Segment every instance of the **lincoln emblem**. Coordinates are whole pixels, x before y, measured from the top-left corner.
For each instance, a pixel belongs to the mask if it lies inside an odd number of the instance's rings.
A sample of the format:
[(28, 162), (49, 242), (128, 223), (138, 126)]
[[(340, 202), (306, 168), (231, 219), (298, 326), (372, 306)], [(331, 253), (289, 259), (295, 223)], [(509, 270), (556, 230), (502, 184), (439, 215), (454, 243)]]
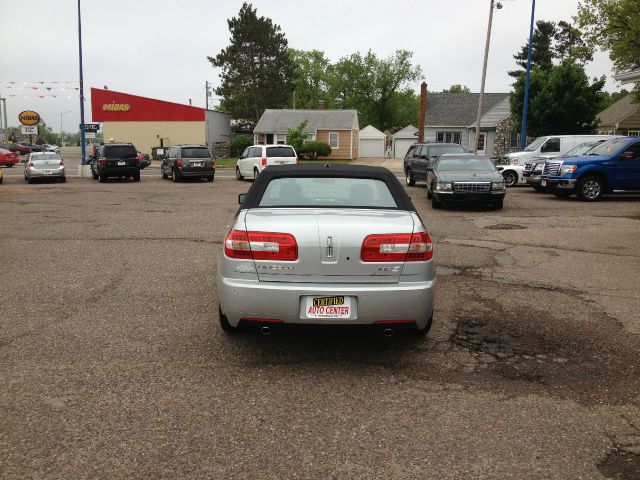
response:
[(327, 237), (326, 248), (326, 257), (328, 258), (332, 258), (333, 254), (333, 244), (332, 237), (330, 236)]

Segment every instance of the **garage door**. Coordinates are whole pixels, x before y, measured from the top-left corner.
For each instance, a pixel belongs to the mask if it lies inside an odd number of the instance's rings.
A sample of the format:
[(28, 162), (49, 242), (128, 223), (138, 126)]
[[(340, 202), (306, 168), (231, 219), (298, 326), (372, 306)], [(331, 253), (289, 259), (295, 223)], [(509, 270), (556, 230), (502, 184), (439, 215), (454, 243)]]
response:
[(394, 158), (404, 158), (410, 146), (417, 142), (415, 139), (394, 139)]
[(384, 156), (384, 139), (360, 139), (359, 152), (359, 157), (376, 157), (380, 158)]

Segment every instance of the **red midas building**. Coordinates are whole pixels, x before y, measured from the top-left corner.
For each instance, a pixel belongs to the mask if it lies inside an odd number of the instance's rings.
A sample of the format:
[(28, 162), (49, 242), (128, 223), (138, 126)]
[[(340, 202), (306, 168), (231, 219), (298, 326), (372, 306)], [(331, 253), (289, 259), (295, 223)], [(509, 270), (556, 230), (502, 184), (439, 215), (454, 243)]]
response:
[(169, 147), (173, 145), (189, 143), (194, 144), (203, 144), (213, 147), (216, 142), (229, 142), (230, 130), (230, 115), (225, 113), (192, 106), (179, 104), (110, 90), (91, 88), (92, 122), (101, 122), (105, 142), (132, 142), (139, 151), (150, 154), (153, 147)]

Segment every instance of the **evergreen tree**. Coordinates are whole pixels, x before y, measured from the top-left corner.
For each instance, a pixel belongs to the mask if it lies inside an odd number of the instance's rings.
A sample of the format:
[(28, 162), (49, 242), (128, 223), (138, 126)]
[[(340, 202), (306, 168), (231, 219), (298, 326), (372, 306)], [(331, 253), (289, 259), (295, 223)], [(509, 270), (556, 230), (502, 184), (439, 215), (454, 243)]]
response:
[[(556, 27), (555, 23), (542, 20), (537, 20), (532, 39), (532, 49), (531, 64), (532, 68), (536, 67), (542, 70), (550, 70), (553, 65), (553, 60), (555, 55), (552, 47), (554, 38), (556, 34)], [(517, 78), (521, 76), (526, 70), (528, 55), (528, 40), (521, 48), (519, 52), (513, 56), (516, 62), (522, 69), (508, 72), (511, 77)]]
[(214, 57), (207, 57), (213, 66), (222, 69), (220, 86), (216, 88), (216, 94), (221, 97), (221, 106), (231, 113), (234, 117), (256, 122), (266, 108), (281, 108), (289, 106), (294, 88), (295, 70), (288, 48), (288, 43), (279, 25), (273, 23), (271, 19), (257, 16), (257, 10), (250, 4), (244, 3), (237, 16), (227, 21), (231, 35), (229, 46)]

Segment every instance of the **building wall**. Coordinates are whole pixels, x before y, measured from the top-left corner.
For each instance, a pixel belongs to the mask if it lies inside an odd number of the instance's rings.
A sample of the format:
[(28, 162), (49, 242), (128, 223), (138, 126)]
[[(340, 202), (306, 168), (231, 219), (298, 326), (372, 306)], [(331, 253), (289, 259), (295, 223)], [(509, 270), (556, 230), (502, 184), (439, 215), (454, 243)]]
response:
[(318, 130), (316, 134), (316, 140), (322, 142), (329, 143), (329, 133), (335, 132), (339, 133), (338, 148), (333, 149), (330, 158), (335, 159), (348, 159), (357, 158), (357, 142), (354, 137), (353, 131), (347, 130)]
[(216, 143), (221, 142), (230, 142), (231, 128), (230, 126), (231, 116), (226, 113), (208, 110), (205, 110), (206, 134), (206, 141), (207, 145), (212, 146)]
[(113, 142), (132, 142), (141, 153), (151, 154), (151, 148), (160, 145), (160, 138), (164, 138), (164, 147), (184, 143), (205, 144), (205, 121), (187, 122), (136, 121), (132, 122), (103, 122), (104, 141), (108, 144), (113, 138)]

